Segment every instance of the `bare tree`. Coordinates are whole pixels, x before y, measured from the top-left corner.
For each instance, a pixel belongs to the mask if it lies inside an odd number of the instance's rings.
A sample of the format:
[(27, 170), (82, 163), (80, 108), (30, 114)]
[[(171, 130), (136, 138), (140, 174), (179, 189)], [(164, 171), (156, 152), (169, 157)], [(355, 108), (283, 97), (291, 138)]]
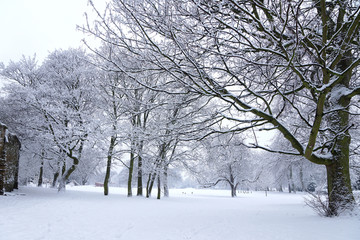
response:
[[(94, 32), (89, 26), (89, 31), (101, 38), (106, 34), (112, 37), (111, 43), (135, 53), (151, 62), (158, 68), (171, 74), (173, 79), (192, 91), (221, 99), (228, 107), (227, 118), (238, 124), (238, 128), (243, 130), (255, 127), (279, 131), (291, 145), (294, 151), (279, 151), (254, 144), (255, 147), (274, 152), (304, 157), (311, 162), (326, 166), (330, 207), (332, 214), (336, 216), (340, 209), (347, 208), (354, 203), (349, 174), (349, 147), (351, 139), (348, 131), (355, 123), (350, 111), (351, 101), (359, 95), (360, 91), (357, 73), (360, 61), (359, 48), (360, 7), (357, 1), (343, 1), (331, 2), (323, 0), (317, 1), (220, 1), (216, 0), (162, 1), (137, 1), (123, 0), (112, 2), (107, 15), (99, 15), (100, 19), (96, 28), (103, 31)], [(285, 120), (289, 113), (295, 114), (297, 119), (307, 127), (301, 130), (307, 141), (302, 140), (291, 128), (292, 123)], [(305, 104), (309, 110), (305, 112), (301, 110)], [(286, 111), (277, 104), (289, 107)]]
[[(109, 184), (112, 164), (115, 156), (118, 155), (117, 151), (118, 145), (122, 144), (121, 143), (120, 139), (121, 131), (121, 124), (124, 113), (124, 99), (124, 93), (122, 90), (122, 82), (124, 81), (124, 77), (122, 73), (108, 71), (108, 69), (106, 69), (106, 65), (97, 63), (98, 66), (100, 66), (98, 83), (100, 90), (101, 100), (104, 116), (100, 119), (102, 119), (102, 128), (105, 128), (103, 135), (107, 135), (110, 137), (105, 137), (105, 141), (109, 140), (108, 145), (106, 156), (106, 171), (104, 181), (104, 195), (109, 195)], [(109, 52), (111, 52), (111, 48), (108, 48)], [(103, 47), (103, 51), (107, 48)]]
[(221, 134), (208, 139), (203, 143), (205, 151), (204, 162), (201, 166), (199, 171), (203, 173), (197, 177), (200, 183), (204, 187), (212, 187), (222, 183), (224, 183), (230, 187), (231, 191), (231, 197), (236, 197), (236, 192), (239, 187), (247, 188), (249, 183), (254, 183), (259, 179), (261, 172), (261, 167), (257, 167), (255, 161), (251, 161), (252, 156), (250, 151), (244, 144), (242, 139), (238, 135), (230, 134)]

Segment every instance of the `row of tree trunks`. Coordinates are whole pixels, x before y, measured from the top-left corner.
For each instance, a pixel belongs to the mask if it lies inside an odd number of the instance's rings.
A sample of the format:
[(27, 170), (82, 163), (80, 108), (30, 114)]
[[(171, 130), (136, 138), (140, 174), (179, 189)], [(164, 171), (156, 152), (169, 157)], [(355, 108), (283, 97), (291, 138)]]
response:
[[(167, 197), (169, 196), (168, 179), (168, 165), (164, 164), (166, 152), (161, 152), (159, 160), (154, 163), (154, 167), (152, 171), (148, 174), (148, 178), (146, 184), (146, 191), (145, 195), (147, 198), (151, 197), (152, 190), (157, 180), (158, 192), (157, 198), (160, 199), (161, 191), (161, 180), (163, 175), (163, 180), (164, 196)], [(138, 164), (137, 175), (137, 196), (143, 196), (143, 180), (142, 159), (141, 155), (136, 156), (135, 151), (131, 151), (130, 156), (130, 161), (128, 171), (128, 197), (132, 197), (132, 183), (135, 161), (136, 159)]]
[[(134, 132), (132, 137), (130, 162), (128, 180), (128, 197), (132, 197), (132, 181), (134, 168), (135, 158), (137, 161), (137, 196), (143, 196), (143, 162), (142, 153), (144, 142), (143, 136), (138, 132), (142, 132), (146, 129), (147, 121), (149, 116), (150, 110), (144, 109), (142, 113), (140, 110), (140, 106), (137, 105), (135, 108), (135, 113), (132, 117), (131, 122)], [(136, 99), (141, 97), (140, 92), (139, 94), (139, 89), (135, 89), (134, 94)]]
[(146, 196), (148, 199), (151, 195), (152, 189), (154, 185), (156, 178), (158, 181), (157, 180), (158, 186), (158, 198), (160, 198), (160, 182), (161, 184), (160, 177), (161, 172), (166, 156), (168, 143), (161, 143), (163, 144), (159, 145), (159, 154), (157, 159), (154, 164), (154, 166), (152, 172), (150, 172), (148, 177), (147, 188)]
[[(158, 173), (160, 172), (155, 172), (151, 174), (149, 174), (147, 183), (146, 192), (146, 197), (149, 198), (151, 197), (151, 193), (156, 179), (157, 183), (157, 199), (161, 199), (161, 174)], [(164, 177), (163, 188), (164, 186), (164, 197), (169, 197), (169, 191), (167, 182), (167, 178), (168, 177)], [(165, 175), (167, 176), (167, 173), (162, 174), (165, 176)]]
[(156, 172), (152, 172), (154, 173), (150, 173), (148, 176), (148, 179), (146, 187), (146, 196), (148, 199), (151, 195), (152, 190), (157, 174)]

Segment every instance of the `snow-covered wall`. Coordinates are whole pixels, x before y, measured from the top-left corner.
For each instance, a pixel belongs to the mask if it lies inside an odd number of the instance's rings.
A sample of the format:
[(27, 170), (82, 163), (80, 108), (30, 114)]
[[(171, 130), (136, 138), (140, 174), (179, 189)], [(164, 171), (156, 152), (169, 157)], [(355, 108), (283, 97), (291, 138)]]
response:
[(21, 145), (19, 139), (14, 135), (9, 133), (6, 126), (0, 123), (0, 196), (5, 192), (3, 191), (9, 192), (18, 187), (18, 179), (19, 157), (19, 152)]

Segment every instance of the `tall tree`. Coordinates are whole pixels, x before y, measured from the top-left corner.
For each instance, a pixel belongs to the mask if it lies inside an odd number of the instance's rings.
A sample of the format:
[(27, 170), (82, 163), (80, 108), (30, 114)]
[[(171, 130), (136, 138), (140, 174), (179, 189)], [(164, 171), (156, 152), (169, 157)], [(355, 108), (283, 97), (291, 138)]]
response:
[(239, 136), (232, 134), (221, 134), (208, 139), (203, 142), (205, 151), (204, 162), (200, 167), (201, 177), (197, 177), (200, 183), (204, 187), (212, 187), (222, 183), (224, 183), (230, 187), (232, 197), (236, 197), (236, 192), (238, 187), (241, 186), (244, 188), (248, 187), (248, 184), (257, 181), (261, 173), (260, 168), (256, 169), (254, 161), (251, 162), (251, 154), (248, 148), (244, 145), (243, 141)]
[[(106, 169), (104, 181), (104, 195), (109, 195), (109, 186), (111, 170), (114, 159), (117, 154), (117, 149), (120, 144), (121, 127), (122, 117), (124, 113), (124, 108), (123, 103), (124, 93), (122, 90), (122, 83), (124, 80), (124, 75), (120, 73), (116, 72), (112, 72), (107, 69), (105, 64), (100, 64), (101, 59), (95, 59), (95, 65), (100, 66), (98, 84), (100, 88), (99, 92), (101, 96), (100, 102), (101, 102), (103, 114), (101, 124), (103, 129), (105, 129), (103, 135), (107, 136), (109, 137), (105, 137), (106, 141), (108, 141), (108, 147), (106, 155)], [(104, 45), (102, 49), (103, 51), (110, 50), (111, 53), (111, 48), (107, 49)], [(103, 138), (101, 135), (100, 138)]]
[[(327, 171), (328, 195), (331, 215), (336, 215), (344, 209), (351, 207), (354, 202), (349, 175), (349, 147), (351, 139), (349, 130), (355, 123), (351, 117), (350, 105), (360, 92), (358, 78), (354, 75), (358, 70), (360, 61), (359, 50), (360, 7), (357, 1), (281, 1), (277, 0), (265, 1), (222, 1), (218, 0), (142, 1), (117, 0), (112, 2), (110, 14), (104, 17), (98, 22), (103, 30), (102, 35), (97, 32), (95, 36), (110, 35), (117, 46), (140, 55), (158, 68), (170, 73), (174, 79), (192, 91), (202, 94), (215, 97), (228, 104), (227, 118), (236, 123), (242, 130), (257, 127), (279, 131), (286, 140), (290, 142), (294, 151), (279, 151), (256, 145), (256, 147), (289, 155), (303, 156), (311, 162), (325, 166)], [(292, 131), (291, 123), (285, 120), (290, 111), (307, 127), (302, 130), (307, 140), (302, 142), (296, 132)], [(277, 107), (279, 103), (283, 106), (290, 106), (286, 111)], [(300, 111), (307, 104), (311, 111)], [(241, 118), (239, 112), (244, 113), (245, 119)], [(142, 55), (144, 48), (147, 53)], [(120, 29), (126, 29), (126, 34)]]
[(38, 175), (38, 185), (42, 185), (42, 176), (49, 172), (48, 166), (52, 157), (52, 153), (53, 141), (46, 141), (46, 132), (47, 126), (42, 116), (39, 112), (36, 104), (34, 104), (34, 95), (37, 88), (41, 83), (43, 75), (40, 70), (35, 57), (29, 58), (24, 57), (18, 62), (10, 62), (8, 66), (2, 70), (1, 75), (14, 80), (10, 84), (3, 88), (5, 94), (1, 100), (2, 107), (0, 111), (0, 115), (2, 120), (15, 131), (22, 141), (22, 145), (20, 159), (20, 181), (23, 183), (31, 179), (35, 180)]
[[(87, 60), (87, 56), (85, 52), (79, 49), (70, 49), (68, 50), (56, 50), (50, 54), (41, 66), (38, 66), (35, 61), (23, 61), (19, 63), (10, 63), (8, 67), (3, 70), (2, 74), (6, 77), (14, 80), (20, 84), (24, 90), (29, 92), (25, 101), (33, 107), (42, 120), (42, 130), (46, 139), (52, 142), (57, 149), (59, 160), (58, 162), (62, 169), (62, 173), (59, 186), (59, 190), (63, 189), (71, 174), (79, 163), (91, 125), (90, 119), (88, 116), (92, 113), (95, 94), (92, 83), (93, 77), (93, 70)], [(71, 161), (69, 168), (66, 164), (67, 160)], [(34, 122), (32, 126), (37, 126)]]

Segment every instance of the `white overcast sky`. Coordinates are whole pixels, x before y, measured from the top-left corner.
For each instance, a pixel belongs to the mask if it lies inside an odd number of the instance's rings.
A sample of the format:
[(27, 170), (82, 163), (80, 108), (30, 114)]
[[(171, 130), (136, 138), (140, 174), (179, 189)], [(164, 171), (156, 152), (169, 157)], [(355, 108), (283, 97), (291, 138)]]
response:
[[(7, 65), (9, 60), (18, 61), (23, 55), (28, 56), (33, 56), (35, 52), (39, 60), (43, 60), (50, 52), (56, 49), (66, 49), (70, 47), (77, 47), (81, 45), (81, 39), (85, 37), (82, 33), (76, 30), (76, 25), (82, 25), (85, 21), (84, 12), (91, 8), (87, 5), (88, 0), (0, 0), (0, 61)], [(94, 3), (99, 5), (104, 5), (105, 0), (98, 0)]]

